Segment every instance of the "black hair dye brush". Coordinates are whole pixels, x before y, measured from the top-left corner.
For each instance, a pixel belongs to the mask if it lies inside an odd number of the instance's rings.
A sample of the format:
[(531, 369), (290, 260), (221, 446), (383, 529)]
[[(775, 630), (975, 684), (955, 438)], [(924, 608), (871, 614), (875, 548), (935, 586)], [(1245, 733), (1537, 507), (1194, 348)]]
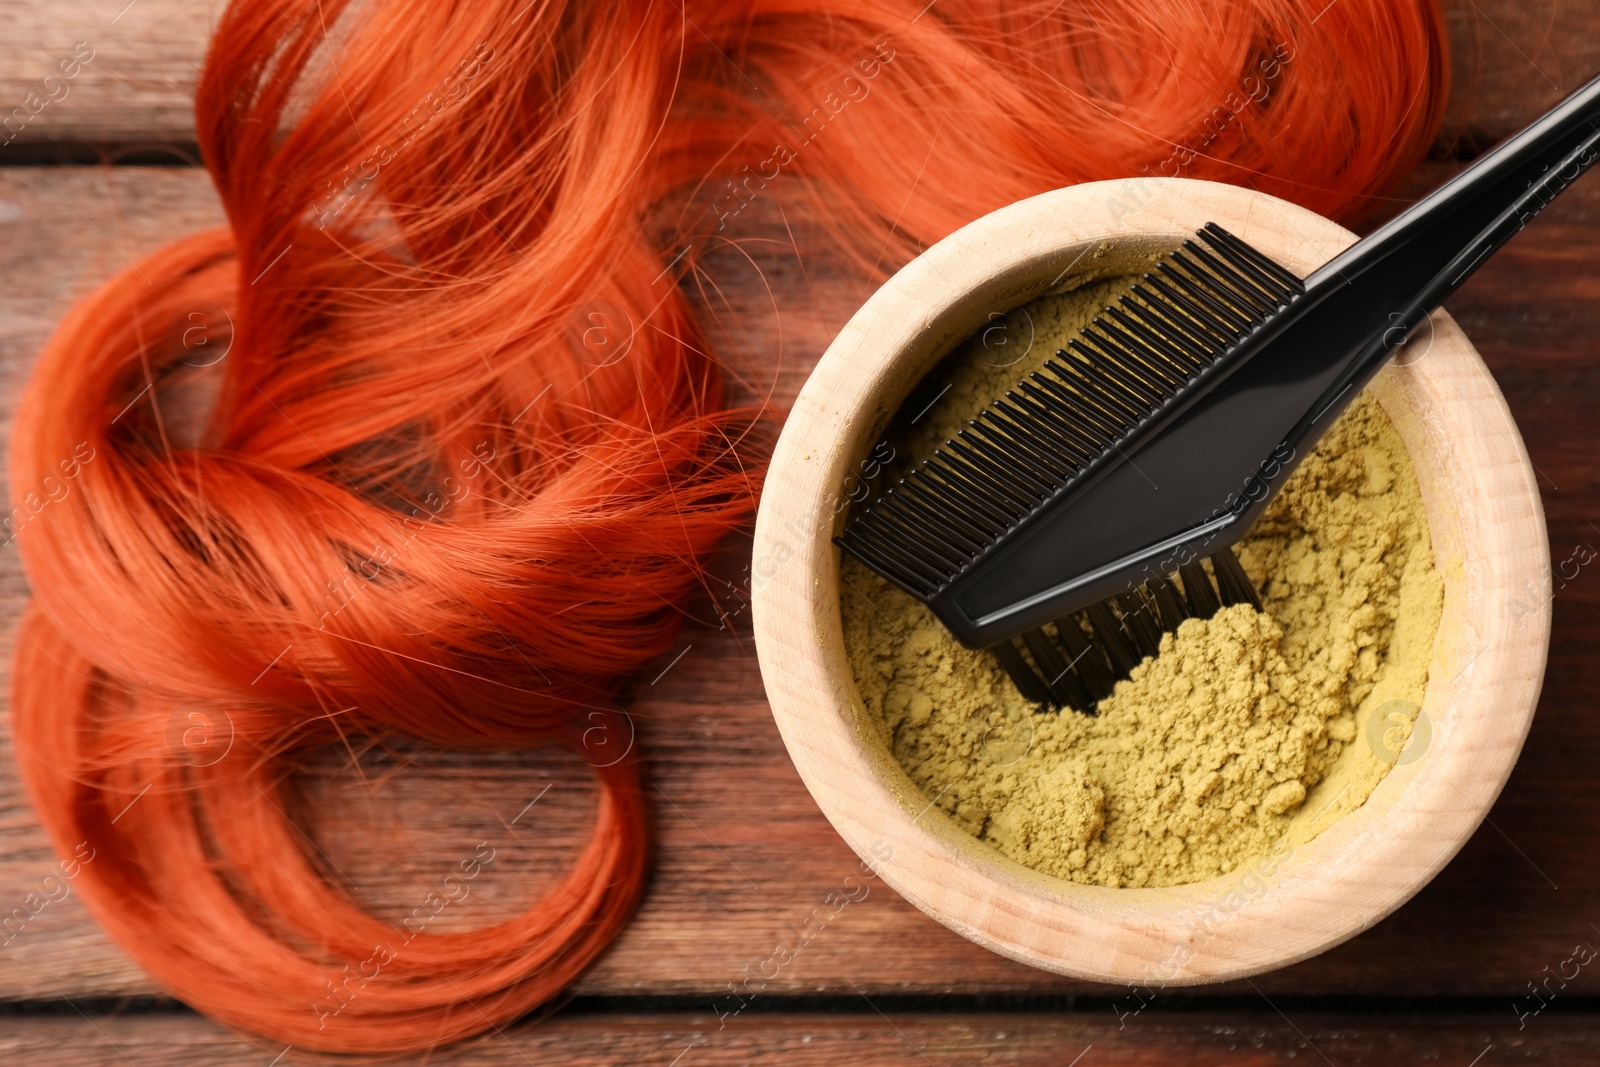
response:
[(1228, 232), (1209, 223), (1047, 362), (851, 519), (836, 543), (929, 607), (967, 647), (990, 649), (1028, 700), (1091, 712), (1184, 618), (1209, 616), (1225, 605), (1261, 601), (1231, 550), (1298, 463), (1413, 329), (1488, 258), (1596, 160), (1600, 150), (1600, 79), (1594, 80), (1421, 201), (1302, 280)]

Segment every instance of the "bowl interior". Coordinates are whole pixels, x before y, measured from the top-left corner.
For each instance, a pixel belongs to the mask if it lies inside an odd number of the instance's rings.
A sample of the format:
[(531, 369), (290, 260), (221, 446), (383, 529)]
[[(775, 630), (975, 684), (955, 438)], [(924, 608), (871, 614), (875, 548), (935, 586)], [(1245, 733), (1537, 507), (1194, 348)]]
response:
[(1132, 179), (1057, 190), (988, 215), (934, 246), (884, 285), (840, 333), (798, 398), (771, 465), (756, 532), (754, 608), (759, 655), (775, 717), (803, 779), (841, 835), (899, 892), (943, 923), (996, 951), (1046, 969), (1098, 980), (1177, 984), (1224, 980), (1284, 965), (1334, 945), (1387, 915), (1430, 879), (1472, 833), (1508, 776), (1531, 719), (1548, 644), (1548, 551), (1533, 473), (1503, 399), (1468, 340), (1443, 312), (1369, 387), (1400, 435), (1417, 474), (1446, 598), (1421, 714), (1429, 723), (1426, 752), (1408, 752), (1363, 804), (1309, 841), (1207, 881), (1169, 888), (1115, 889), (1072, 883), (1030, 870), (960, 829), (914, 785), (869, 721), (844, 652), (838, 595), (838, 553), (830, 542), (845, 517), (857, 469), (906, 395), (943, 356), (996, 313), (1097, 278), (1129, 274), (1214, 220), (1304, 276), (1353, 240), (1353, 234), (1309, 212), (1244, 189), (1172, 179)]

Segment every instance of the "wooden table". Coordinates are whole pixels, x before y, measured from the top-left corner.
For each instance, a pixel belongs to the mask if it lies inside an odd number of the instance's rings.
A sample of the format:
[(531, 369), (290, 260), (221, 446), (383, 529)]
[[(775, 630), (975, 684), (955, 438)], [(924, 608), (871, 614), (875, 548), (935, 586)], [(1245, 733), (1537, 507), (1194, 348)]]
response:
[[(1486, 824), (1432, 885), (1376, 929), (1308, 962), (1241, 983), (1146, 998), (1025, 968), (961, 939), (880, 886), (838, 915), (741, 1011), (727, 995), (855, 868), (855, 859), (822, 818), (789, 763), (765, 705), (746, 620), (690, 626), (676, 651), (643, 675), (630, 708), (649, 762), (659, 846), (652, 883), (639, 916), (554, 1015), (435, 1055), (433, 1064), (1051, 1064), (1279, 1062), (1600, 1063), (1600, 963), (1586, 968), (1535, 1016), (1529, 991), (1583, 942), (1600, 947), (1600, 724), (1592, 691), (1600, 675), (1600, 567), (1585, 567), (1559, 589), (1545, 693), (1522, 760)], [(72, 298), (173, 235), (219, 222), (218, 204), (194, 153), (189, 104), (214, 4), (193, 0), (0, 0), (0, 110), (8, 111), (80, 39), (96, 50), (66, 99), (51, 103), (0, 156), (0, 413), (6, 421), (37, 350)], [(552, 753), (470, 758), (446, 752), (367, 752), (361, 774), (334, 755), (305, 772), (309, 831), (376, 912), (402, 916), (479, 840), (493, 843), (498, 859), (441, 925), (480, 923), (536, 893), (573, 853), (595, 797), (583, 767)], [(1600, 400), (1600, 180), (1587, 178), (1512, 243), (1449, 304), (1499, 379), (1541, 476), (1554, 561), (1600, 541), (1600, 455), (1589, 423)], [(69, 897), (42, 909), (0, 952), (0, 1064), (291, 1064), (318, 1058), (236, 1036), (164, 998)], [(740, 217), (742, 245), (703, 258), (697, 299), (722, 351), (756, 390), (784, 404), (868, 286), (815, 253), (771, 210)], [(1444, 133), (1408, 191), (1428, 189), (1600, 68), (1600, 9), (1545, 0), (1450, 0), (1457, 83)], [(19, 904), (46, 874), (53, 858), (16, 781), (7, 735), (0, 738), (0, 912)], [(15, 620), (28, 594), (13, 545), (0, 549), (0, 670), (8, 671)], [(743, 562), (735, 544), (722, 563), (735, 590)]]

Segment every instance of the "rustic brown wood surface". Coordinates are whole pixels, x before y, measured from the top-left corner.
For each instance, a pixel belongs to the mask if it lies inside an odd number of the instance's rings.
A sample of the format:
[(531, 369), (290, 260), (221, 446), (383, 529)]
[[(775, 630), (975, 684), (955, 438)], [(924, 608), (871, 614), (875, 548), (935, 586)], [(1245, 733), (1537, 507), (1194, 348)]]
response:
[[(0, 104), (9, 112), (80, 41), (87, 43), (95, 56), (71, 82), (69, 96), (48, 106), (31, 120), (17, 144), (193, 142), (191, 103), (209, 31), (223, 0), (6, 0), (0, 4), (4, 47), (0, 49)], [(1449, 26), (1456, 84), (1439, 142), (1441, 151), (1481, 148), (1512, 132), (1599, 70), (1594, 34), (1600, 16), (1584, 0), (1441, 0)]]
[[(1594, 1063), (1600, 1031), (1592, 1020), (1557, 1015), (1533, 1021), (1519, 1033), (1512, 1019), (1481, 1013), (1446, 1020), (1409, 1014), (1374, 1016), (1289, 1007), (1285, 1014), (1230, 1011), (1146, 1012), (1096, 1016), (1003, 1012), (935, 1014), (885, 1010), (861, 1002), (850, 1012), (755, 1015), (719, 1028), (716, 1016), (703, 1013), (565, 1013), (541, 1024), (517, 1026), (435, 1054), (428, 1061), (432, 1067), (520, 1067), (556, 1063), (566, 1067), (653, 1065), (661, 1067), (927, 1067), (1094, 1067), (1114, 1063), (1131, 1067), (1209, 1066), (1260, 1067), (1290, 1063), (1439, 1063), (1461, 1067), (1510, 1063), (1568, 1065)], [(51, 1018), (31, 1018), (0, 1031), (0, 1060), (8, 1064), (126, 1064), (168, 1067), (281, 1067), (375, 1061), (314, 1057), (276, 1045), (241, 1038), (204, 1022), (179, 1016), (81, 1016), (68, 1010)]]
[[(1600, 567), (1571, 563), (1578, 546), (1600, 548), (1600, 468), (1591, 412), (1600, 402), (1600, 280), (1591, 250), (1600, 245), (1600, 179), (1589, 178), (1556, 204), (1482, 271), (1449, 305), (1505, 391), (1540, 476), (1558, 582), (1546, 688), (1523, 757), (1488, 821), (1433, 884), (1375, 929), (1305, 964), (1205, 992), (1236, 998), (1237, 1016), (1145, 1013), (1133, 1037), (1117, 1026), (1129, 992), (1068, 980), (1012, 963), (955, 936), (880, 885), (827, 923), (766, 986), (763, 997), (824, 996), (854, 1012), (831, 1018), (760, 1013), (759, 1001), (719, 1032), (728, 986), (759, 970), (780, 943), (794, 946), (805, 918), (856, 869), (856, 860), (823, 819), (788, 760), (767, 709), (741, 602), (739, 545), (724, 559), (731, 626), (718, 630), (710, 604), (672, 655), (642, 677), (630, 708), (651, 767), (659, 845), (652, 885), (638, 918), (574, 991), (590, 998), (673, 997), (685, 1015), (565, 1015), (515, 1037), (516, 1052), (491, 1040), (435, 1062), (650, 1062), (715, 1063), (808, 1062), (1069, 1063), (1086, 1044), (1120, 1062), (1276, 1062), (1291, 1055), (1470, 1063), (1478, 1054), (1576, 1063), (1600, 1046), (1593, 1018), (1546, 1012), (1519, 1031), (1513, 1004), (1584, 941), (1600, 946), (1600, 717), (1593, 713), (1600, 660)], [(97, 50), (65, 99), (49, 105), (0, 159), (0, 429), (5, 431), (32, 358), (71, 299), (173, 236), (220, 220), (205, 173), (186, 168), (32, 166), (59, 145), (191, 140), (188, 101), (212, 5), (194, 0), (0, 3), (0, 111), (84, 39)], [(529, 899), (580, 840), (592, 795), (584, 768), (548, 754), (473, 759), (443, 752), (368, 753), (362, 778), (335, 756), (306, 773), (309, 832), (379, 913), (402, 915), (481, 840), (497, 848), (497, 859), (442, 923), (472, 924)], [(121, 1016), (102, 999), (155, 992), (139, 970), (101, 935), (72, 896), (36, 913), (0, 950), (0, 999), (28, 1005), (0, 1021), (0, 1063), (120, 1063), (112, 1043), (133, 1063), (266, 1063), (278, 1051), (247, 1044), (186, 1013)], [(708, 254), (699, 265), (716, 342), (755, 393), (783, 404), (870, 286), (791, 239), (775, 195), (747, 220), (741, 248)], [(1600, 67), (1600, 8), (1545, 0), (1462, 0), (1449, 6), (1459, 81), (1439, 154), (1468, 153), (1502, 135)], [(0, 913), (22, 904), (53, 861), (16, 780), (7, 737), (0, 742)], [(876, 1014), (864, 998), (949, 994), (1014, 997), (1075, 994), (1099, 997), (1088, 1016)], [(0, 673), (8, 673), (12, 632), (27, 591), (13, 545), (0, 547)], [(1386, 998), (1471, 998), (1483, 1015), (1381, 1015)], [(1267, 998), (1374, 997), (1338, 1017), (1297, 998), (1284, 1020)], [(1600, 980), (1587, 968), (1562, 991), (1557, 1006), (1600, 995)], [(1444, 160), (1421, 168), (1411, 191), (1426, 191), (1456, 166)]]

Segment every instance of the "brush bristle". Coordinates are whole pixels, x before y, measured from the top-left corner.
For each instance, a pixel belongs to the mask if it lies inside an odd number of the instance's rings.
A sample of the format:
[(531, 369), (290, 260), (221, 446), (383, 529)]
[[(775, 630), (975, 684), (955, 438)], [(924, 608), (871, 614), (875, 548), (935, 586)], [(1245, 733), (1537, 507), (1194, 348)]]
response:
[[(1138, 444), (1142, 432), (1231, 368), (1231, 358), (1249, 338), (1306, 292), (1301, 280), (1213, 223), (1165, 259), (1046, 362), (850, 520), (837, 543), (892, 583), (927, 603), (981, 561), (1032, 516), (1048, 507), (1113, 458)], [(991, 650), (1026, 699), (1043, 706), (1072, 707), (1090, 714), (1143, 659), (1158, 652), (1162, 634), (1189, 618), (1208, 618), (1226, 605), (1249, 603), (1260, 609), (1260, 598), (1230, 548), (1211, 553), (1211, 574), (1197, 560), (1178, 569), (1177, 582), (1163, 576), (994, 646)]]
[(1162, 633), (1175, 631), (1186, 618), (1208, 618), (1227, 605), (1248, 604), (1261, 611), (1261, 598), (1231, 549), (1224, 548), (1210, 556), (1211, 574), (1198, 561), (1179, 568), (1180, 586), (1164, 576), (1056, 621), (1049, 627), (1032, 630), (990, 649), (1026, 700), (1046, 707), (1069, 707), (1093, 716), (1099, 702), (1112, 694), (1117, 681), (1127, 677), (1141, 661), (1158, 653)]

